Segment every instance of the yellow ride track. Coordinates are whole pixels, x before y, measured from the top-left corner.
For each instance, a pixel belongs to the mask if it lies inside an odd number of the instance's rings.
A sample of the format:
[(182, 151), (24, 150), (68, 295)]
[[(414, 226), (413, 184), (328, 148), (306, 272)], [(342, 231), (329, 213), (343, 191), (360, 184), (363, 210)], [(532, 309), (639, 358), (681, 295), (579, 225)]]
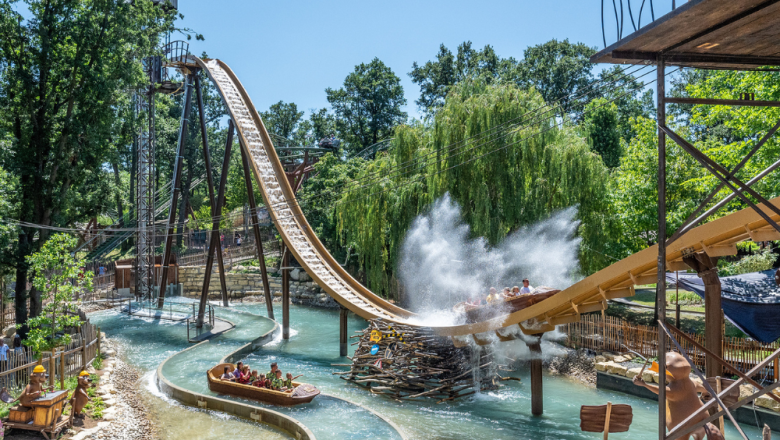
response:
[[(270, 215), (285, 243), (297, 260), (320, 287), (340, 304), (364, 319), (379, 318), (408, 325), (431, 327), (440, 335), (452, 337), (457, 345), (465, 344), (470, 336), (481, 345), (496, 339), (515, 339), (518, 329), (527, 334), (536, 334), (553, 330), (556, 325), (578, 321), (581, 314), (604, 310), (609, 299), (633, 296), (635, 285), (656, 283), (657, 247), (653, 246), (628, 257), (576, 283), (550, 298), (519, 311), (477, 323), (447, 326), (433, 326), (425, 324), (424, 319), (379, 297), (357, 281), (334, 259), (312, 230), (298, 204), (263, 122), (242, 85), (230, 68), (220, 60), (202, 60), (191, 55), (183, 65), (196, 65), (205, 71), (218, 89), (236, 126), (241, 145), (252, 159), (251, 164)], [(705, 251), (711, 256), (736, 255), (736, 243), (746, 240), (761, 241), (780, 240), (780, 235), (752, 209), (745, 209), (693, 229), (667, 247), (667, 267), (671, 270), (686, 269), (681, 259), (684, 252)], [(775, 221), (780, 221), (780, 216), (763, 209)], [(780, 197), (772, 200), (773, 204), (780, 203)]]

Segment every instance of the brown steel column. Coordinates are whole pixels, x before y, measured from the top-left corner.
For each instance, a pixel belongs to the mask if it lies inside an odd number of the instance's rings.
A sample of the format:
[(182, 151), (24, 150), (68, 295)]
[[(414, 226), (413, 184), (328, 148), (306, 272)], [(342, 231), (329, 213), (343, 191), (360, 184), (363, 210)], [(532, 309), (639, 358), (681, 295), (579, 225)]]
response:
[(251, 219), (258, 257), (258, 263), (261, 270), (261, 275), (268, 316), (270, 319), (274, 320), (274, 314), (272, 302), (273, 298), (270, 289), (266, 265), (264, 258), (264, 252), (262, 240), (260, 232), (256, 201), (254, 196), (253, 185), (250, 170), (250, 166), (248, 154), (245, 147), (242, 142), (240, 146), (245, 180), (250, 210)]
[(348, 314), (349, 310), (342, 306), (340, 310), (340, 356), (343, 357), (347, 356), (348, 350), (348, 324), (347, 326), (348, 318)]
[(289, 266), (289, 251), (285, 246), (282, 262), (283, 271), (282, 269), (282, 301), (283, 339), (289, 339), (289, 296), (289, 282), (290, 272), (288, 268)]
[(187, 130), (191, 107), (192, 99), (192, 87), (195, 74), (191, 73), (186, 77), (184, 107), (180, 127), (178, 143), (176, 152), (171, 200), (170, 204), (166, 238), (163, 258), (161, 264), (161, 279), (158, 298), (158, 309), (164, 305), (165, 290), (168, 280), (168, 268), (172, 251), (172, 242), (176, 217), (177, 206), (181, 183), (181, 177), (183, 165), (183, 153), (186, 142)]
[[(657, 265), (656, 314), (658, 320), (665, 322), (666, 310), (666, 241), (667, 237), (666, 228), (666, 143), (665, 133), (660, 129), (660, 125), (665, 125), (665, 61), (659, 53), (657, 64), (657, 121), (659, 125), (658, 132), (658, 199), (657, 203), (658, 213), (658, 229), (657, 233), (658, 249)], [(659, 386), (658, 415), (658, 434), (660, 440), (666, 439), (666, 386)], [(666, 350), (666, 334), (658, 328), (658, 353), (659, 377), (666, 378), (665, 356)]]
[[(229, 120), (227, 137), (225, 149), (225, 156), (223, 160), (222, 172), (218, 194), (215, 199), (213, 195), (213, 187), (210, 192), (213, 218), (206, 263), (204, 271), (204, 277), (196, 324), (198, 328), (202, 327), (205, 311), (205, 307), (208, 300), (208, 294), (212, 273), (213, 264), (215, 256), (218, 258), (219, 274), (224, 305), (227, 306), (227, 295), (225, 274), (220, 243), (220, 234), (219, 230), (220, 218), (219, 213), (223, 204), (227, 172), (228, 169), (234, 134), (234, 125), (232, 120)], [(209, 182), (211, 182), (211, 174), (210, 167), (207, 167), (207, 173)]]
[[(705, 289), (705, 346), (712, 354), (722, 358), (722, 312), (721, 287), (717, 267), (717, 258), (711, 258), (705, 253), (697, 253), (683, 256), (683, 261), (694, 270), (704, 283)], [(717, 358), (706, 354), (705, 373), (707, 377), (723, 376), (723, 368)]]
[(532, 414), (535, 416), (541, 416), (543, 413), (543, 404), (542, 361), (541, 357), (542, 353), (540, 342), (541, 342), (541, 336), (537, 336), (534, 342), (529, 343), (528, 347), (534, 357), (530, 362), (531, 378), (531, 386)]

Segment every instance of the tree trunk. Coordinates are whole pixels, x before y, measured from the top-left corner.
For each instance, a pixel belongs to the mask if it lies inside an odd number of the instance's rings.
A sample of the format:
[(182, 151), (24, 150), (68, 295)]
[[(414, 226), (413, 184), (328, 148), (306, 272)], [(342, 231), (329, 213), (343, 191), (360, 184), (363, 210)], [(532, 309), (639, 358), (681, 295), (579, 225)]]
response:
[(26, 287), (28, 270), (27, 272), (27, 263), (23, 260), (27, 252), (28, 242), (25, 229), (18, 237), (18, 258), (16, 274), (15, 299), (15, 319), (17, 324), (22, 324), (22, 326), (18, 331), (23, 340), (26, 337), (28, 330), (26, 323), (28, 317), (27, 300), (27, 292)]
[(112, 165), (114, 173), (114, 178), (116, 187), (115, 196), (115, 200), (118, 216), (118, 221), (121, 227), (124, 225), (123, 217), (124, 211), (121, 195), (120, 193), (121, 189), (121, 183), (118, 164), (114, 161)]

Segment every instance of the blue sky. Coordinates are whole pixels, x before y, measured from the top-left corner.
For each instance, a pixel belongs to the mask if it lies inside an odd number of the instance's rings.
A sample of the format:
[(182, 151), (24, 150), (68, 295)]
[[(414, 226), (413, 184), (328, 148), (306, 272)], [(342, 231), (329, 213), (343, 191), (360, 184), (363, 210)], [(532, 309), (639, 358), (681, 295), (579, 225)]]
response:
[(504, 0), (481, 2), (455, 0), (417, 1), (398, 0), (387, 2), (349, 1), (324, 2), (245, 0), (179, 0), (179, 10), (185, 17), (179, 24), (204, 35), (206, 41), (191, 41), (191, 51), (199, 56), (205, 50), (211, 58), (219, 58), (228, 64), (240, 78), (258, 110), (262, 111), (280, 100), (295, 103), (308, 114), (310, 109), (328, 106), (325, 94), (326, 87), (338, 88), (355, 65), (378, 57), (401, 78), (407, 101), (406, 111), (412, 116), (420, 115), (414, 101), (419, 97), (419, 89), (408, 77), (413, 62), (423, 63), (434, 58), (441, 43), (453, 50), (462, 42), (470, 39), (478, 49), (490, 43), (500, 56), (521, 59), (525, 48), (554, 38), (571, 40), (602, 48), (600, 11), (601, 3), (597, 0), (556, 0), (552, 1)]

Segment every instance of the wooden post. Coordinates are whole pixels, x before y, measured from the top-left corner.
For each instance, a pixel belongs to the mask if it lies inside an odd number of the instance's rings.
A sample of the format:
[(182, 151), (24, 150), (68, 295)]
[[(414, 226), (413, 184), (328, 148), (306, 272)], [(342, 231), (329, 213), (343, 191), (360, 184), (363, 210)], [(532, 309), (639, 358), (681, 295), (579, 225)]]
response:
[(53, 349), (50, 353), (49, 362), (49, 386), (52, 387), (54, 386), (55, 372), (55, 362), (54, 355), (55, 357), (55, 352)]
[(65, 349), (62, 350), (60, 357), (60, 380), (61, 390), (65, 389), (64, 381), (65, 377)]
[(603, 440), (608, 440), (608, 437), (610, 425), (610, 420), (612, 408), (612, 406), (611, 402), (607, 402), (607, 406), (605, 420), (604, 432), (603, 436)]
[(348, 329), (347, 322), (348, 314), (349, 310), (342, 306), (340, 310), (340, 356), (343, 357), (347, 356), (348, 350), (348, 334), (347, 336)]
[[(719, 394), (720, 394), (722, 390), (722, 386), (721, 377), (717, 375), (716, 380), (716, 386), (715, 391)], [(725, 428), (724, 423), (724, 419), (722, 415), (721, 417), (717, 419), (718, 429), (722, 432), (724, 432)]]
[[(227, 138), (225, 146), (225, 156), (223, 160), (223, 164), (218, 195), (214, 199), (213, 190), (213, 186), (210, 176), (211, 172), (209, 166), (206, 173), (209, 177), (210, 195), (212, 198), (212, 210), (213, 220), (207, 258), (205, 267), (203, 284), (196, 322), (196, 328), (202, 328), (210, 284), (213, 265), (215, 256), (217, 257), (221, 290), (223, 299), (223, 305), (227, 306), (228, 304), (224, 264), (221, 246), (219, 226), (227, 176), (227, 172), (233, 140), (234, 132), (234, 124), (231, 118), (228, 123), (228, 127)], [(199, 106), (201, 101), (200, 90), (198, 87)], [(205, 121), (201, 120), (201, 126), (205, 128)], [(208, 153), (204, 148), (204, 156)], [(204, 136), (204, 146), (206, 141)], [(201, 116), (203, 111), (201, 108)]]
[(178, 142), (174, 164), (173, 178), (171, 192), (171, 199), (169, 207), (169, 217), (167, 221), (167, 229), (163, 256), (161, 264), (161, 278), (158, 299), (158, 309), (163, 307), (165, 296), (165, 289), (168, 283), (168, 268), (172, 251), (174, 229), (176, 220), (176, 214), (181, 183), (181, 177), (183, 165), (183, 154), (186, 142), (192, 98), (192, 88), (193, 80), (196, 74), (192, 73), (187, 75), (185, 87), (185, 99), (180, 128)]
[(290, 272), (287, 268), (289, 265), (289, 250), (285, 247), (283, 255), (282, 266), (284, 268), (282, 271), (282, 303), (283, 337), (285, 340), (289, 339), (289, 283)]
[(86, 370), (87, 368), (87, 344), (86, 331), (82, 329), (82, 369)]
[(542, 372), (542, 361), (541, 356), (542, 352), (540, 342), (542, 336), (538, 336), (534, 342), (528, 344), (528, 347), (534, 357), (530, 362), (531, 374), (532, 414), (535, 416), (541, 416), (543, 413), (543, 395)]
[(762, 440), (771, 440), (771, 430), (770, 428), (766, 423), (763, 428), (762, 435)]
[(775, 358), (774, 363), (774, 381), (776, 382), (780, 380), (780, 366), (778, 358)]
[(97, 331), (96, 346), (97, 348), (96, 357), (98, 353), (102, 353), (101, 350), (101, 334), (100, 327), (97, 327)]
[(694, 270), (703, 281), (705, 288), (705, 347), (716, 356), (706, 355), (705, 362), (705, 376), (710, 377), (723, 376), (723, 369), (715, 356), (722, 359), (723, 331), (723, 318), (721, 296), (721, 285), (717, 270), (717, 258), (713, 258), (702, 252), (684, 256), (683, 261)]

